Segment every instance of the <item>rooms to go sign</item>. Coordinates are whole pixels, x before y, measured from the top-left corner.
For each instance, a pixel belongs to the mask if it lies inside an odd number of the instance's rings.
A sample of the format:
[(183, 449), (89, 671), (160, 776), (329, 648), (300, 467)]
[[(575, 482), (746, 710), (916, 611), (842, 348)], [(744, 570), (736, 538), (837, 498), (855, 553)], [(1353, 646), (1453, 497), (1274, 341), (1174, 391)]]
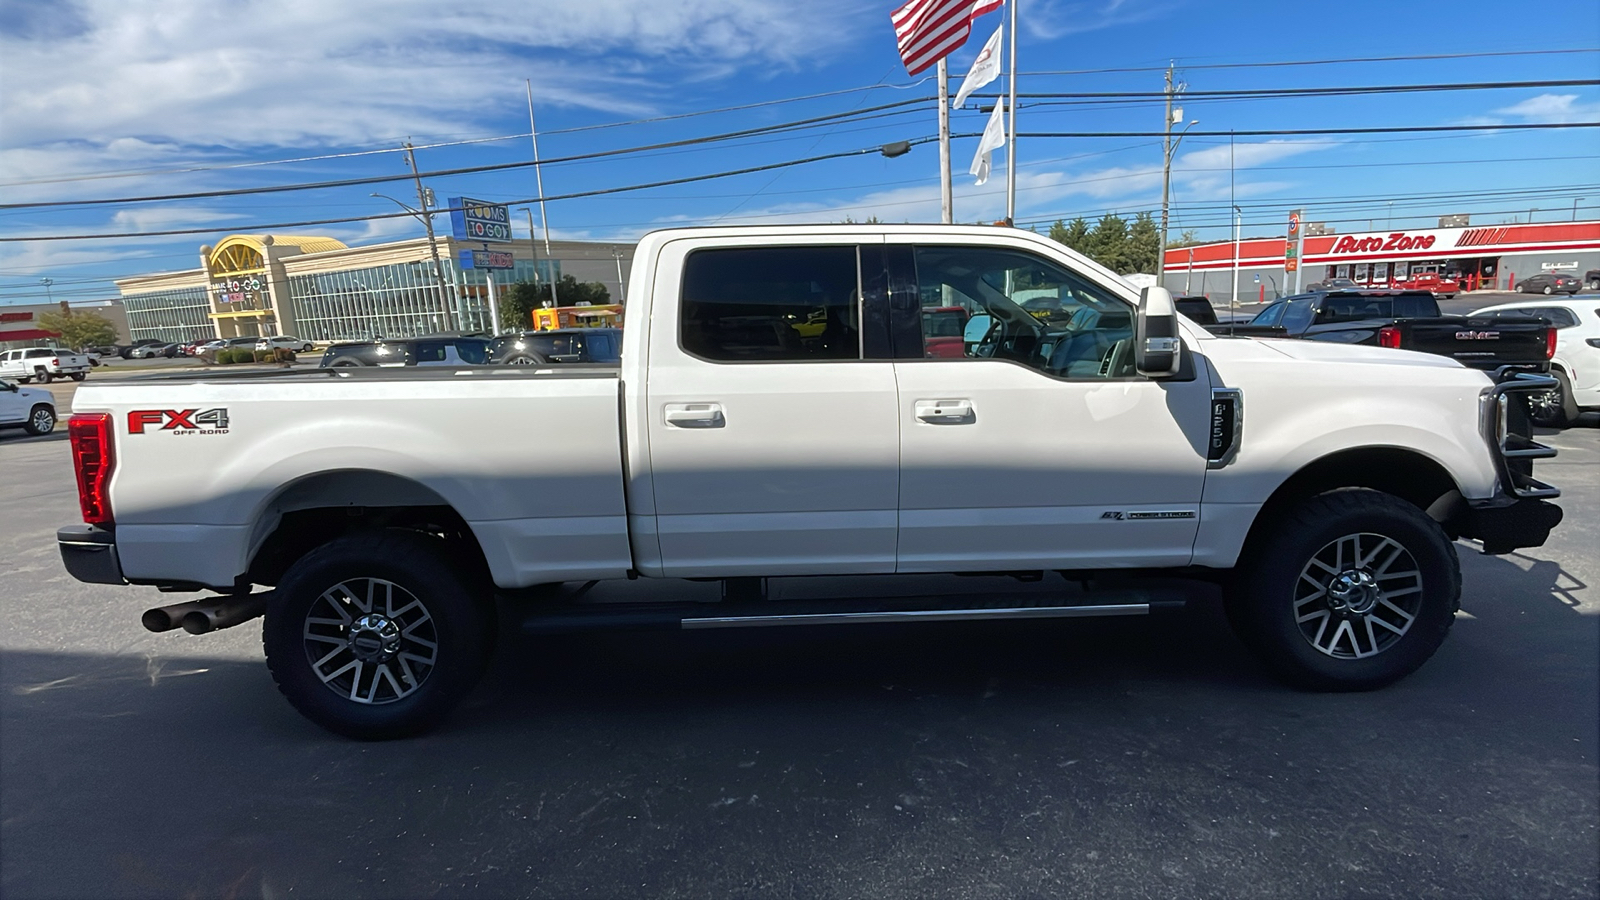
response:
[(508, 207), (464, 197), (456, 197), (448, 199), (451, 212), (452, 235), (457, 239), (484, 242), (508, 242), (512, 239)]

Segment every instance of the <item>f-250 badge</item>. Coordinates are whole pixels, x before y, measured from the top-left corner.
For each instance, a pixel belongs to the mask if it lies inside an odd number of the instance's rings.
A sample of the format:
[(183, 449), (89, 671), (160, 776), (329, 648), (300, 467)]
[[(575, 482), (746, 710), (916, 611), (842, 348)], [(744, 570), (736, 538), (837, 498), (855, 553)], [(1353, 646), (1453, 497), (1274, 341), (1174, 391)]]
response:
[(129, 435), (144, 434), (148, 431), (167, 432), (180, 435), (202, 435), (227, 434), (229, 429), (229, 417), (227, 408), (214, 408), (202, 411), (194, 409), (182, 410), (135, 410), (128, 413), (127, 421)]

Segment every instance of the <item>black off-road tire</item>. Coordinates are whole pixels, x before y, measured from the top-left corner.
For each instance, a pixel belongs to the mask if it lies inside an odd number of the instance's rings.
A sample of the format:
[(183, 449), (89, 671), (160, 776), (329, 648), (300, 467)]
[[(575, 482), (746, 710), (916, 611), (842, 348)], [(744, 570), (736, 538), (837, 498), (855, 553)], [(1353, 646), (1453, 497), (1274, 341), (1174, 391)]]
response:
[[(442, 540), (415, 532), (393, 530), (358, 533), (331, 541), (302, 557), (281, 578), (263, 624), (263, 646), (275, 683), (293, 706), (310, 720), (335, 733), (362, 740), (382, 740), (415, 735), (434, 728), (478, 681), (487, 665), (494, 641), (494, 610), (485, 584), (453, 562)], [(421, 623), (414, 610), (409, 620), (396, 612), (392, 621), (404, 628), (402, 641), (430, 640), (437, 645), (433, 664), (422, 675), (422, 665), (414, 661), (365, 662), (354, 674), (354, 690), (360, 691), (362, 668), (388, 664), (391, 678), (381, 683), (377, 673), (371, 676), (373, 702), (361, 702), (323, 681), (337, 667), (356, 660), (355, 643), (318, 669), (316, 656), (339, 649), (330, 636), (354, 636), (354, 624), (317, 624), (334, 622), (327, 593), (342, 585), (353, 585), (357, 594), (368, 580), (391, 583), (412, 596), (394, 601), (395, 608), (415, 598), (429, 618)], [(405, 642), (402, 646), (427, 654), (426, 646)], [(352, 616), (363, 610), (346, 604)], [(409, 693), (398, 695), (403, 682)]]
[(1552, 369), (1549, 374), (1558, 381), (1558, 387), (1544, 395), (1528, 394), (1528, 418), (1535, 425), (1551, 428), (1567, 428), (1580, 416), (1581, 411), (1574, 400), (1570, 381), (1565, 373), (1559, 369)]
[(520, 351), (507, 357), (504, 361), (503, 365), (540, 366), (549, 364), (548, 358), (536, 351)]
[[(1295, 687), (1318, 691), (1364, 691), (1384, 687), (1414, 672), (1434, 654), (1445, 639), (1459, 609), (1461, 581), (1457, 551), (1440, 526), (1415, 505), (1389, 494), (1363, 488), (1328, 492), (1308, 499), (1271, 524), (1257, 545), (1248, 549), (1227, 601), (1228, 618), (1241, 640), (1278, 678)], [(1403, 607), (1414, 602), (1413, 618), (1398, 639), (1382, 625), (1369, 630), (1389, 643), (1364, 657), (1357, 654), (1369, 629), (1364, 617), (1333, 609), (1333, 591), (1326, 590), (1337, 576), (1323, 574), (1312, 559), (1351, 536), (1387, 539), (1405, 550), (1414, 564), (1415, 578), (1389, 582), (1374, 612), (1397, 624), (1405, 620), (1380, 604), (1387, 600)], [(1349, 644), (1334, 636), (1334, 652), (1349, 646), (1343, 658), (1316, 645), (1310, 632), (1319, 623), (1336, 623), (1350, 617)], [(1327, 619), (1297, 622), (1297, 599), (1301, 616), (1316, 616), (1318, 599), (1300, 599), (1300, 594), (1315, 595), (1315, 584), (1301, 582), (1306, 570), (1328, 579), (1321, 602), (1330, 609)], [(1374, 540), (1367, 545), (1381, 547), (1386, 558), (1389, 545)], [(1377, 558), (1367, 569), (1369, 575), (1384, 560)], [(1316, 638), (1326, 643), (1326, 631), (1319, 631)], [(1379, 573), (1376, 584), (1392, 576)], [(1399, 596), (1413, 585), (1421, 589)]]
[(42, 369), (36, 369), (34, 379), (38, 384), (48, 384), (52, 382), (54, 377), (49, 371)]
[(71, 380), (77, 382), (81, 382), (86, 379), (87, 373), (72, 373), (70, 376)]

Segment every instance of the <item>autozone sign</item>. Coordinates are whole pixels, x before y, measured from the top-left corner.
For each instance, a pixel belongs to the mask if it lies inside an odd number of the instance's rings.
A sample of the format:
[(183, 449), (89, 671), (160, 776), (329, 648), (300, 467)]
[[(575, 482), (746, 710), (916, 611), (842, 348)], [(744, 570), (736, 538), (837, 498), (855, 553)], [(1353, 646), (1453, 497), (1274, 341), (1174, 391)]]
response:
[(1380, 235), (1367, 237), (1344, 236), (1337, 241), (1329, 252), (1333, 255), (1369, 252), (1424, 250), (1432, 248), (1437, 240), (1437, 235), (1412, 235), (1400, 232), (1384, 236)]

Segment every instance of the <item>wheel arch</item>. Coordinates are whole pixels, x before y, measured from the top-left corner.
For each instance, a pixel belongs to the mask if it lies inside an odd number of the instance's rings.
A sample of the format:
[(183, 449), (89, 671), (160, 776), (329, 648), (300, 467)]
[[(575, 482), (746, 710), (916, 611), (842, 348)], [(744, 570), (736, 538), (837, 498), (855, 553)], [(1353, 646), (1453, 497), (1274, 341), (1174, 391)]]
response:
[(402, 529), (432, 535), (444, 541), (454, 562), (462, 566), (468, 578), (489, 578), (489, 567), (483, 551), (469, 524), (450, 502), (433, 489), (413, 479), (391, 473), (366, 469), (345, 469), (316, 472), (287, 483), (262, 503), (252, 522), (245, 579), (256, 584), (275, 584), (289, 566), (313, 549), (343, 535), (362, 530)]
[(1332, 452), (1306, 464), (1280, 483), (1260, 509), (1249, 529), (1242, 549), (1241, 560), (1249, 556), (1279, 521), (1299, 504), (1319, 494), (1340, 489), (1370, 489), (1394, 495), (1418, 507), (1441, 525), (1452, 539), (1458, 535), (1452, 523), (1466, 507), (1459, 486), (1444, 465), (1426, 454), (1409, 448), (1386, 446), (1368, 446)]

